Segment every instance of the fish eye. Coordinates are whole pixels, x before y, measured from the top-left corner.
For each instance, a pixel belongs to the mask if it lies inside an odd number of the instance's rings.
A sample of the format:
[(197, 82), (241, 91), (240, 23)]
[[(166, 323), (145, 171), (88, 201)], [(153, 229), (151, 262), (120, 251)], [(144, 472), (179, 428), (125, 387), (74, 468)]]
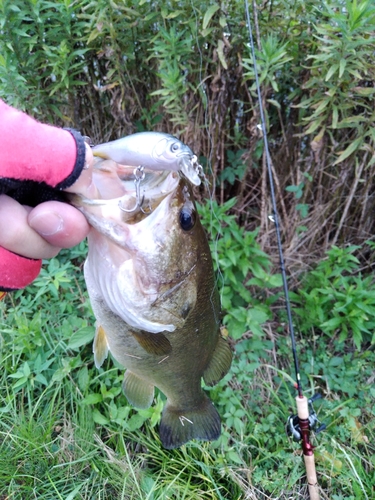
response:
[(196, 215), (194, 210), (193, 207), (189, 207), (185, 206), (181, 209), (179, 216), (180, 224), (181, 228), (185, 231), (190, 231), (194, 226), (196, 222)]
[(171, 149), (173, 152), (177, 152), (180, 148), (179, 144), (176, 142), (172, 144)]

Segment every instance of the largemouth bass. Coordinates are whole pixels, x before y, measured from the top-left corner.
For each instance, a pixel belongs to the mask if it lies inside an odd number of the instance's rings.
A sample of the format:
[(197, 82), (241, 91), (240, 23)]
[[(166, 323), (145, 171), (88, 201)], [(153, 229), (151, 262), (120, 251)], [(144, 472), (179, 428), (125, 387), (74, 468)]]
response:
[[(125, 212), (121, 208), (133, 205), (134, 195), (128, 182), (121, 193), (119, 181), (113, 178), (117, 200), (86, 200), (79, 197), (71, 197), (71, 202), (83, 212), (92, 226), (89, 236), (89, 251), (84, 270), (89, 295), (98, 324), (93, 348), (96, 367), (101, 366), (109, 352), (126, 369), (122, 389), (130, 403), (137, 408), (147, 408), (152, 404), (155, 386), (163, 392), (167, 399), (161, 419), (159, 431), (163, 446), (168, 449), (175, 448), (193, 439), (214, 440), (219, 437), (221, 425), (218, 412), (201, 387), (202, 376), (206, 384), (213, 385), (225, 375), (230, 367), (232, 356), (231, 350), (220, 334), (219, 325), (220, 305), (208, 243), (197, 213), (190, 185), (178, 171), (150, 172), (145, 178), (144, 195), (152, 212), (141, 211)], [(113, 166), (103, 172), (102, 183), (98, 174), (98, 189), (108, 194), (109, 178), (113, 177)]]
[(202, 167), (197, 163), (197, 158), (189, 147), (173, 136), (169, 134), (158, 132), (141, 132), (126, 136), (120, 139), (97, 145), (93, 149), (94, 156), (106, 159), (111, 159), (119, 164), (136, 167), (141, 166), (153, 170), (162, 170), (181, 171), (187, 178), (191, 182), (195, 185), (199, 185), (201, 181), (199, 176)]

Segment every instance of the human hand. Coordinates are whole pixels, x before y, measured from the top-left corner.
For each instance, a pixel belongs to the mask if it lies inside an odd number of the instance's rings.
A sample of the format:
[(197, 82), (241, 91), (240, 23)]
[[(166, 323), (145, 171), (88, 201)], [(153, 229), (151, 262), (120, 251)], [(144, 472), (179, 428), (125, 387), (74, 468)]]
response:
[[(83, 214), (73, 207), (65, 203), (57, 201), (48, 201), (40, 204), (33, 208), (23, 205), (6, 195), (0, 195), (0, 246), (12, 252), (28, 258), (37, 259), (51, 258), (57, 255), (61, 248), (69, 248), (75, 246), (87, 236), (90, 228)], [(82, 194), (87, 197), (94, 197), (96, 189), (92, 181), (93, 155), (91, 149), (87, 144), (86, 149), (85, 167), (77, 181), (66, 191)]]
[(39, 274), (43, 258), (55, 256), (61, 248), (73, 246), (85, 238), (89, 230), (89, 226), (83, 215), (73, 207), (63, 203), (62, 191), (68, 188), (72, 191), (90, 197), (95, 191), (92, 182), (92, 151), (85, 143), (84, 137), (74, 129), (64, 129), (40, 122), (8, 105), (0, 99), (0, 291), (10, 291), (23, 288), (32, 282)]
[(86, 237), (89, 231), (89, 226), (83, 214), (68, 204), (56, 201), (48, 201), (40, 204), (34, 208), (24, 206), (6, 195), (0, 195), (0, 246), (12, 252), (25, 257), (35, 259), (51, 258), (58, 254), (61, 248), (68, 248), (76, 245)]

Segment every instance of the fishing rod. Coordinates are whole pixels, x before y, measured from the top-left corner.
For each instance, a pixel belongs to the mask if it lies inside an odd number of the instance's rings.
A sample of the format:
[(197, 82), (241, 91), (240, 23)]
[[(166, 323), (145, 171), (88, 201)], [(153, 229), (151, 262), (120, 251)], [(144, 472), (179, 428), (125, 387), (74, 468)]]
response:
[[(273, 221), (275, 225), (280, 267), (281, 271), (287, 316), (289, 332), (291, 343), (296, 379), (296, 386), (297, 394), (296, 398), (297, 410), (297, 415), (291, 415), (288, 419), (286, 427), (288, 434), (292, 436), (297, 441), (301, 441), (306, 471), (309, 494), (311, 500), (319, 500), (319, 490), (314, 457), (314, 448), (310, 441), (310, 436), (311, 430), (314, 430), (318, 422), (316, 414), (313, 408), (313, 401), (321, 397), (318, 393), (308, 400), (303, 394), (297, 352), (288, 287), (281, 237), (280, 228), (271, 163), (271, 159), (268, 145), (267, 132), (257, 67), (254, 43), (249, 10), (248, 0), (245, 0), (246, 16), (250, 42), (260, 114), (264, 145), (273, 213)], [(319, 432), (326, 427), (323, 423), (315, 432)]]

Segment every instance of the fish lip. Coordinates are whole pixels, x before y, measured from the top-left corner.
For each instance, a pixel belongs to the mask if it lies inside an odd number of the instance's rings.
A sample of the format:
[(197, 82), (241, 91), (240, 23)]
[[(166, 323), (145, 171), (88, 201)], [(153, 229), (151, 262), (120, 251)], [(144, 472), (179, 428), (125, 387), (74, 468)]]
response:
[[(108, 199), (93, 199), (85, 197), (81, 195), (77, 195), (74, 197), (68, 197), (69, 202), (78, 209), (91, 206), (105, 206), (114, 205), (114, 206), (118, 205), (121, 201), (126, 195), (120, 197)], [(79, 203), (77, 202), (77, 198), (79, 199)]]

